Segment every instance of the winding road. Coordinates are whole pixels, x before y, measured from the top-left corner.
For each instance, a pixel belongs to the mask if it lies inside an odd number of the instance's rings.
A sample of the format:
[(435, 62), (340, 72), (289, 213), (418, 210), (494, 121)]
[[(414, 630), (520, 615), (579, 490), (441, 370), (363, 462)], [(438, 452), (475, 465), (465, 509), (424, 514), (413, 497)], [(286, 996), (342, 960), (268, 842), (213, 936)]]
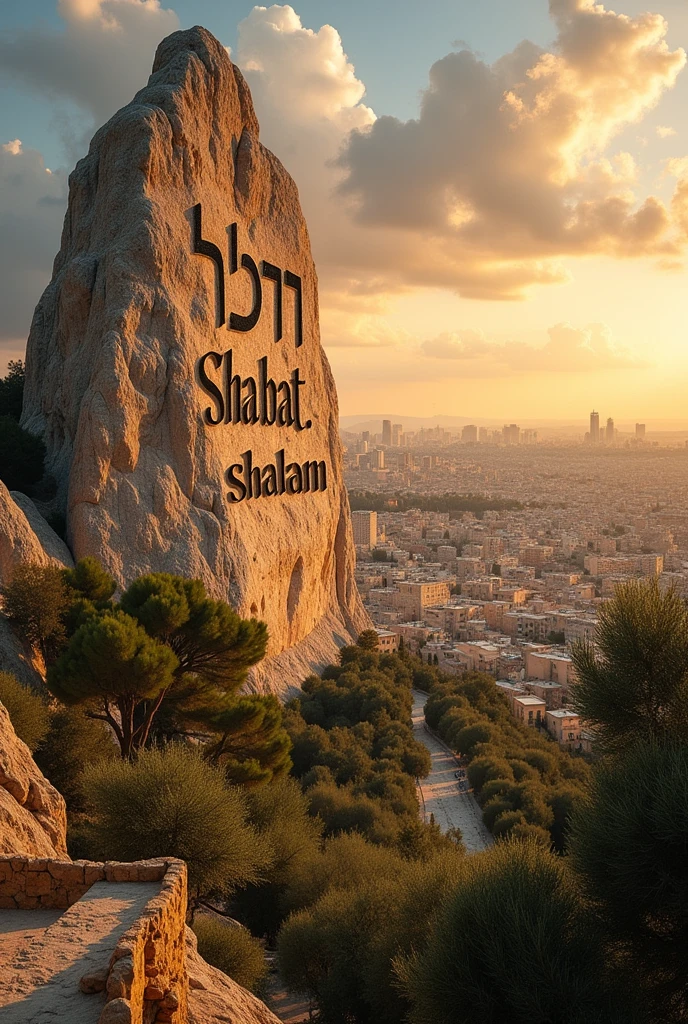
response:
[(452, 751), (428, 730), (424, 716), (424, 707), (428, 697), (422, 692), (413, 690), (414, 701), (412, 714), (414, 736), (429, 749), (432, 760), (431, 774), (419, 782), (421, 801), (421, 812), (428, 821), (432, 813), (443, 834), (453, 828), (460, 828), (467, 853), (480, 852), (493, 844), (493, 838), (483, 823), (481, 811), (472, 793), (460, 793), (454, 773), (457, 769), (457, 761)]

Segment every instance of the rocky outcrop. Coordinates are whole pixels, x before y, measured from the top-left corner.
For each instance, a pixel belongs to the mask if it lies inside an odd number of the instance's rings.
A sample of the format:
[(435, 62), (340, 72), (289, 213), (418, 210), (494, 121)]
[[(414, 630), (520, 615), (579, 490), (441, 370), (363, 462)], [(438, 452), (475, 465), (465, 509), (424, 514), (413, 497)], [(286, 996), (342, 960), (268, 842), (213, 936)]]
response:
[(36, 308), (28, 344), (23, 425), (46, 440), (48, 472), (56, 479), (74, 556), (96, 555), (122, 585), (146, 571), (165, 571), (202, 578), (212, 595), (228, 600), (244, 615), (264, 618), (270, 629), (269, 657), (256, 678), (262, 686), (282, 690), (300, 683), (305, 673), (333, 659), (338, 648), (368, 623), (354, 583), (354, 547), (342, 474), (336, 387), (319, 338), (317, 279), (295, 184), (275, 156), (261, 145), (249, 90), (221, 44), (204, 29), (174, 33), (160, 44), (149, 83), (95, 135), (88, 154), (71, 174), (69, 205), (52, 280)]
[(66, 811), (64, 799), (42, 774), (36, 765), (27, 746), (17, 737), (5, 707), (0, 703), (0, 855), (14, 854), (35, 857), (47, 857), (66, 856)]
[(208, 964), (197, 952), (197, 942), (195, 934), (188, 927), (186, 931), (187, 953), (186, 961), (189, 984), (188, 1019), (190, 1024), (279, 1024), (279, 1020), (260, 1000), (244, 989), (222, 972)]
[(6, 582), (10, 577), (15, 566), (24, 562), (30, 562), (42, 565), (52, 564), (71, 567), (73, 562), (69, 549), (40, 514), (31, 499), (19, 492), (10, 492), (0, 480), (0, 584)]

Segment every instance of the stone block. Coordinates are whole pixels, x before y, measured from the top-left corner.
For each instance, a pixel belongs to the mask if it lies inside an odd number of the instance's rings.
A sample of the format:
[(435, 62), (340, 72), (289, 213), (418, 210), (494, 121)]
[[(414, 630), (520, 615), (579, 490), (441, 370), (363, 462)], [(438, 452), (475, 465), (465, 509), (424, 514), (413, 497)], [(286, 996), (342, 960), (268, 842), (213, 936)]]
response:
[(32, 872), (27, 876), (26, 885), (26, 896), (45, 896), (50, 894), (53, 883), (53, 879), (47, 870), (40, 872)]
[(27, 861), (26, 867), (26, 871), (30, 872), (47, 871), (50, 863), (50, 860), (46, 858), (32, 858)]
[(132, 1008), (128, 1000), (119, 996), (107, 1002), (98, 1019), (98, 1024), (133, 1024)]
[(135, 975), (133, 958), (129, 955), (116, 960), (112, 965), (107, 982), (107, 991), (109, 999), (113, 1000), (119, 998), (123, 998), (127, 999), (130, 997)]
[(105, 991), (107, 983), (109, 971), (109, 965), (105, 964), (99, 968), (94, 968), (82, 976), (79, 983), (79, 987), (81, 991), (87, 994), (98, 993)]
[(165, 991), (162, 989), (154, 985), (147, 985), (144, 991), (144, 999), (151, 1001), (160, 1001), (164, 999), (165, 995)]

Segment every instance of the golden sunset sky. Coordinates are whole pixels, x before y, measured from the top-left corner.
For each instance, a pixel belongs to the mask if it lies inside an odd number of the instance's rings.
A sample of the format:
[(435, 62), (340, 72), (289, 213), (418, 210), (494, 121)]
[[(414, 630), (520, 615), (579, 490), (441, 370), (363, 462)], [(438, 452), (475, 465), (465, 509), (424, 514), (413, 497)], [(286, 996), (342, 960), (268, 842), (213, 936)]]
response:
[(305, 0), (301, 5), (260, 7), (223, 0), (23, 0), (0, 7), (0, 226), (0, 365), (22, 353), (33, 307), (49, 278), (66, 202), (66, 176), (93, 132), (146, 81), (156, 43), (174, 29), (201, 22), (226, 44), (251, 85), (264, 142), (278, 155), (298, 183), (320, 277), (322, 337), (334, 370), (343, 414), (453, 415), (500, 420), (584, 420), (592, 407), (622, 422), (687, 424), (688, 348), (685, 343), (688, 224), (688, 2), (659, 0), (651, 4), (622, 0), (612, 9), (588, 0), (378, 1)]

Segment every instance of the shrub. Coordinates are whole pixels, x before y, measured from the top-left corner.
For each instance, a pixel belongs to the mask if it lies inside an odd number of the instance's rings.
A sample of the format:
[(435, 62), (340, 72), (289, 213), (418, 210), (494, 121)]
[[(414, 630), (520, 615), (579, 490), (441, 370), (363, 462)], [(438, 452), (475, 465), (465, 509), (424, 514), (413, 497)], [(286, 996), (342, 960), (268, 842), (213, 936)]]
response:
[(81, 813), (88, 809), (82, 793), (81, 775), (86, 767), (100, 761), (116, 758), (118, 751), (114, 736), (104, 723), (90, 719), (82, 708), (59, 706), (50, 716), (50, 726), (43, 741), (34, 753), (34, 759), (43, 773), (64, 797), (70, 813)]
[(589, 801), (574, 810), (570, 846), (573, 863), (579, 872), (586, 891), (615, 942), (620, 940), (631, 959), (633, 975), (644, 979), (653, 1009), (652, 1021), (685, 1021), (688, 1016), (688, 962), (684, 953), (688, 945), (688, 873), (685, 866), (688, 841), (688, 749), (685, 745), (644, 743), (631, 748), (624, 757), (600, 764), (594, 774)]
[(414, 1006), (409, 1017), (416, 1024), (472, 1024), (476, 1021), (507, 1021), (511, 1024), (569, 1024), (627, 1022), (634, 1017), (612, 1005), (603, 983), (604, 958), (599, 937), (580, 899), (574, 881), (564, 862), (532, 842), (504, 841), (493, 849), (465, 860), (453, 890), (437, 918), (428, 941), (416, 956), (407, 958), (400, 966), (401, 978)]
[(70, 604), (70, 596), (63, 577), (63, 571), (55, 566), (43, 566), (32, 563), (25, 563), (16, 566), (9, 581), (3, 589), (3, 611), (19, 635), (40, 651), (46, 662), (54, 657), (65, 638), (64, 616)]
[(205, 762), (199, 753), (179, 744), (172, 744), (162, 749), (141, 750), (135, 761), (102, 762), (86, 769), (83, 778), (83, 794), (94, 813), (87, 835), (94, 860), (134, 860), (165, 856), (179, 857), (188, 863), (190, 888), (198, 895), (213, 892), (227, 892), (258, 877), (258, 868), (266, 853), (256, 832), (247, 822), (246, 802), (241, 793), (226, 786), (222, 770)]
[(46, 449), (43, 441), (22, 428), (16, 420), (10, 416), (0, 416), (0, 479), (9, 490), (18, 490), (23, 491), (40, 480), (43, 475)]
[(198, 940), (198, 952), (207, 962), (227, 975), (244, 988), (255, 993), (268, 972), (268, 967), (261, 944), (246, 928), (226, 923), (210, 915), (195, 916), (192, 928)]
[(24, 686), (11, 674), (0, 671), (0, 701), (7, 710), (16, 734), (33, 752), (48, 732), (50, 717), (49, 709), (39, 694)]

